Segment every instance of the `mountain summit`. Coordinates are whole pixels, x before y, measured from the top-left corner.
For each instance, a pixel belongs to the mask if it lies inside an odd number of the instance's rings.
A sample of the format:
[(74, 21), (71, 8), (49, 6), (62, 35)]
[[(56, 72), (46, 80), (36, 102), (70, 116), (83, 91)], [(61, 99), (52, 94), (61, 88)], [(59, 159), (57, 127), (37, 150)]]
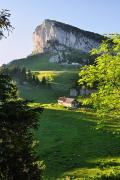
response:
[(46, 19), (41, 25), (37, 26), (33, 34), (33, 44), (34, 42), (33, 54), (41, 53), (55, 50), (56, 48), (60, 50), (64, 50), (67, 48), (79, 49), (85, 52), (87, 52), (91, 50), (93, 48), (95, 48), (99, 46), (99, 44), (104, 38), (103, 36), (92, 32), (86, 31), (70, 25), (56, 21), (52, 20)]

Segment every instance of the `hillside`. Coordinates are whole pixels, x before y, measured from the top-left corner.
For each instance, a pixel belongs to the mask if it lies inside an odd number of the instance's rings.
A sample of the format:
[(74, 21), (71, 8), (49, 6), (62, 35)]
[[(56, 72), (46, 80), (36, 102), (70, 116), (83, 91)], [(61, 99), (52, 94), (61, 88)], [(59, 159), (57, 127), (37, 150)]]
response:
[(24, 67), (32, 70), (32, 73), (36, 73), (40, 80), (44, 76), (50, 79), (50, 86), (42, 86), (38, 87), (27, 84), (20, 85), (18, 82), (18, 87), (20, 96), (26, 99), (34, 100), (34, 103), (30, 104), (33, 106), (41, 106), (41, 105), (45, 108), (43, 113), (40, 116), (40, 124), (38, 129), (33, 132), (33, 136), (39, 141), (38, 146), (35, 151), (42, 161), (43, 160), (46, 167), (43, 176), (43, 180), (65, 180), (66, 178), (76, 180), (93, 179), (100, 178), (108, 176), (108, 180), (112, 176), (119, 174), (120, 168), (119, 147), (120, 141), (119, 137), (120, 129), (120, 123), (116, 120), (112, 121), (108, 119), (104, 125), (104, 129), (99, 129), (99, 126), (97, 125), (98, 119), (94, 112), (81, 108), (74, 110), (69, 110), (58, 105), (57, 104), (57, 99), (61, 96), (69, 96), (69, 90), (71, 86), (73, 86), (75, 81), (78, 77), (78, 73), (79, 69), (72, 66), (64, 66), (57, 63), (50, 63), (49, 60), (50, 54), (46, 54), (36, 55), (19, 60), (16, 60), (10, 63), (9, 66), (11, 68), (15, 66)]
[(61, 68), (62, 67), (58, 64), (54, 63), (54, 64), (49, 62), (49, 59), (51, 55), (48, 53), (43, 54), (45, 53), (41, 54), (39, 54), (31, 56), (25, 57), (27, 58), (19, 59), (15, 60), (9, 63), (8, 66), (10, 68), (14, 68), (12, 67), (18, 66), (22, 68), (22, 67), (26, 67), (26, 68), (34, 71), (43, 70), (60, 70)]
[(69, 96), (69, 91), (71, 87), (72, 86), (74, 85), (74, 81), (76, 80), (78, 76), (78, 72), (70, 71), (39, 71), (35, 72), (35, 71), (32, 73), (37, 73), (40, 80), (44, 75), (47, 78), (49, 78), (50, 82), (48, 86), (42, 86), (42, 85), (38, 87), (29, 85), (30, 84), (24, 85), (22, 85), (18, 84), (19, 92), (21, 97), (25, 98), (32, 100), (35, 100), (35, 102), (45, 103), (56, 103), (58, 98), (61, 96)]
[(51, 55), (50, 53), (40, 53), (42, 54), (38, 54), (26, 57), (26, 58), (21, 59), (17, 59), (12, 61), (8, 64), (7, 65), (8, 68), (12, 68), (18, 66), (21, 68), (24, 67), (33, 71), (53, 71), (51, 70), (55, 71), (66, 70), (76, 69), (75, 67), (70, 64), (66, 65), (54, 62), (55, 63), (51, 63), (50, 60), (49, 62)]
[(17, 82), (17, 85), (19, 89), (19, 94), (24, 98), (25, 98), (37, 101), (35, 102), (46, 103), (55, 103), (60, 96), (69, 96), (69, 91), (72, 86), (74, 86), (74, 84), (78, 77), (78, 68), (71, 65), (64, 65), (57, 63), (50, 63), (49, 61), (50, 55), (49, 53), (45, 53), (45, 54), (30, 56), (26, 58), (12, 61), (12, 62), (8, 64), (8, 67), (11, 69), (17, 66), (21, 68), (26, 67), (26, 68), (31, 70), (33, 74), (36, 74), (40, 80), (41, 80), (44, 75), (48, 80), (49, 78), (49, 86), (33, 86), (29, 84), (25, 85), (22, 85)]

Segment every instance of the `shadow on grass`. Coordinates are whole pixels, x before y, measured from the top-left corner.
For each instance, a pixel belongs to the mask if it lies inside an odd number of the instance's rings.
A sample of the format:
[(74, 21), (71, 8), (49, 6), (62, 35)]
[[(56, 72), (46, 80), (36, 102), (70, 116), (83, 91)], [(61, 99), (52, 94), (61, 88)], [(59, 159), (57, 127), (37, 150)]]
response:
[[(73, 170), (77, 168), (85, 168), (89, 169), (98, 167), (101, 168), (101, 163), (94, 162), (95, 159), (103, 159), (107, 158), (120, 157), (120, 138), (113, 135), (113, 134), (100, 130), (99, 131), (95, 130), (97, 118), (94, 116), (78, 112), (73, 112), (61, 110), (62, 111), (56, 110), (51, 110), (47, 109), (43, 114), (40, 121), (40, 125), (39, 129), (35, 133), (35, 135), (40, 142), (39, 146), (36, 151), (40, 158), (40, 159), (44, 160), (46, 166), (45, 173), (45, 179), (55, 179), (59, 177), (64, 173)], [(114, 161), (114, 166), (120, 166), (120, 164)], [(110, 163), (109, 166), (113, 166)], [(107, 167), (107, 162), (106, 165)]]

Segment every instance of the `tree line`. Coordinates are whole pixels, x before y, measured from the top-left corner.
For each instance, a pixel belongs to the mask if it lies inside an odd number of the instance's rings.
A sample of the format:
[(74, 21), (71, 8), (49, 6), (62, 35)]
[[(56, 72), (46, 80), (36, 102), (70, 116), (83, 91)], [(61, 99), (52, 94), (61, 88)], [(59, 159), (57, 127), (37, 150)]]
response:
[(36, 74), (32, 72), (30, 71), (32, 70), (27, 70), (25, 67), (21, 68), (17, 66), (12, 68), (9, 68), (5, 65), (3, 65), (1, 69), (4, 74), (7, 74), (12, 77), (12, 78), (17, 80), (22, 85), (26, 83), (30, 83), (29, 84), (37, 86), (44, 85), (44, 86), (49, 84), (49, 82), (48, 80), (44, 75), (41, 80), (40, 80)]

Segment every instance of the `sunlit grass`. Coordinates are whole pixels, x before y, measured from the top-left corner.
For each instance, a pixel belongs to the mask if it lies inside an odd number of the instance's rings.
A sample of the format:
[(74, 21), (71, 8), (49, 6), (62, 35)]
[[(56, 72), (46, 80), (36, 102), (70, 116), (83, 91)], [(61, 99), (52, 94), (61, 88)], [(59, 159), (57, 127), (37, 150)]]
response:
[[(61, 179), (61, 180), (68, 176), (72, 179), (77, 179), (81, 178), (82, 179), (92, 177), (99, 177), (104, 174), (108, 175), (112, 173), (119, 173), (120, 169), (120, 159), (119, 150), (120, 138), (116, 134), (114, 135), (110, 132), (104, 131), (104, 129), (96, 130), (97, 123), (98, 119), (94, 113), (84, 111), (83, 109), (78, 109), (77, 112), (73, 110), (72, 111), (68, 109), (58, 105), (54, 104), (43, 104), (45, 109), (43, 113), (40, 118), (40, 125), (39, 129), (35, 131), (35, 136), (39, 141), (39, 145), (36, 151), (40, 158), (45, 161), (46, 167), (44, 174), (44, 179)], [(33, 104), (36, 105), (40, 104)]]

